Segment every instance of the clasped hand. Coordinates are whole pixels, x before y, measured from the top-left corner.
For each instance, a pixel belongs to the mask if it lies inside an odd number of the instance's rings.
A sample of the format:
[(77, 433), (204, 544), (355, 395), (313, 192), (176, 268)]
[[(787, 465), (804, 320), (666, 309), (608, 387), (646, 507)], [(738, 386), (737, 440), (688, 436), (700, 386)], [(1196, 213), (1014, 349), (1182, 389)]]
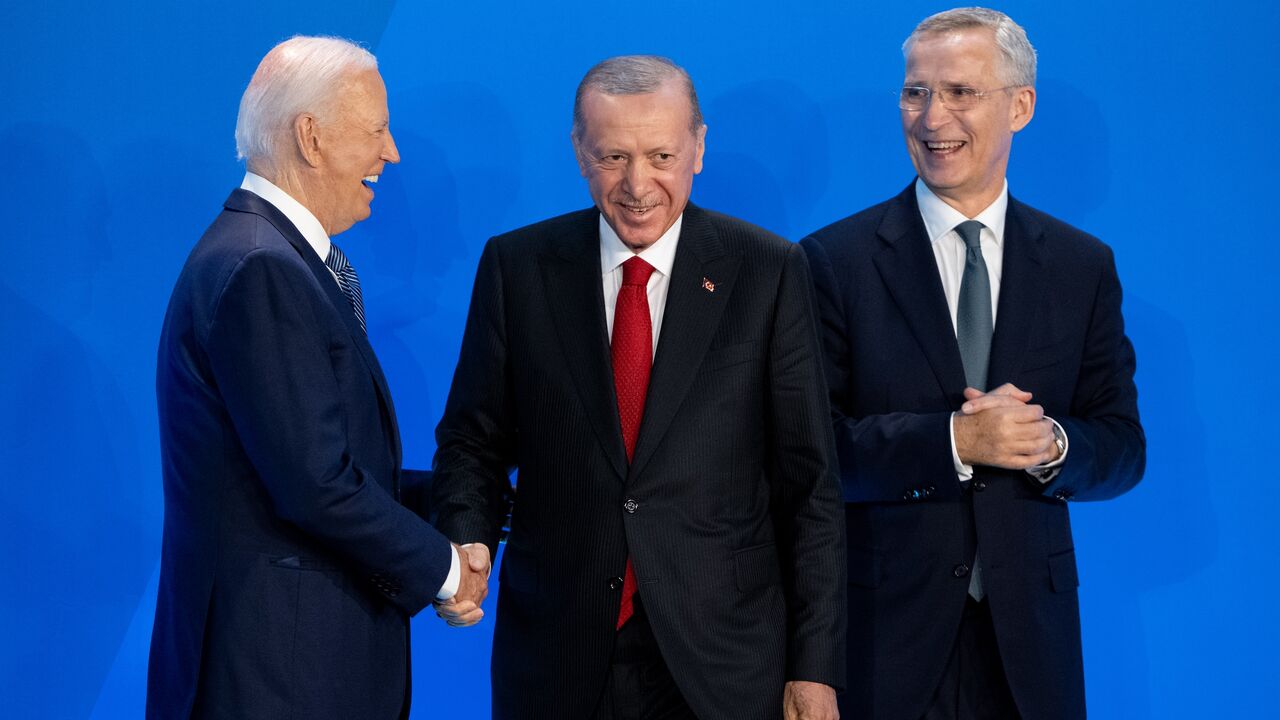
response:
[(953, 419), (956, 449), (961, 461), (968, 465), (981, 465), (1022, 470), (1052, 462), (1058, 458), (1059, 452), (1053, 433), (1053, 421), (1045, 417), (1043, 407), (1029, 403), (1033, 395), (1010, 384), (1006, 384), (987, 393), (971, 388), (963, 390), (966, 401)]
[(434, 605), (437, 615), (452, 627), (466, 627), (477, 623), (485, 616), (481, 606), (488, 592), (488, 579), (491, 569), (491, 561), (488, 547), (480, 542), (463, 545), (454, 545), (459, 554), (460, 564), (460, 574), (458, 590), (452, 598), (446, 601), (436, 601)]

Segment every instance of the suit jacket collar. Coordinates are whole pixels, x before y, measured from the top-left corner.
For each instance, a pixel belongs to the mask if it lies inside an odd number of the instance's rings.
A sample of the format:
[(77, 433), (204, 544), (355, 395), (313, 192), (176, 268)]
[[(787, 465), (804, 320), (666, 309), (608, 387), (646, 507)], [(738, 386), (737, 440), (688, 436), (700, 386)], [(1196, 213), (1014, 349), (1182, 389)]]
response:
[[(586, 210), (569, 217), (569, 227), (556, 242), (553, 252), (540, 258), (545, 290), (570, 372), (599, 442), (620, 479), (635, 478), (651, 458), (689, 390), (734, 286), (740, 258), (727, 253), (707, 212), (691, 204), (686, 207), (670, 283), (661, 334), (650, 378), (644, 415), (633, 460), (629, 467), (621, 434), (604, 311), (600, 263), (598, 210)], [(709, 281), (714, 290), (703, 287)]]
[(963, 365), (937, 265), (919, 209), (913, 182), (888, 204), (877, 231), (883, 247), (874, 256), (874, 263), (886, 286), (924, 353), (944, 394), (952, 398), (962, 398), (965, 381)]
[(248, 190), (238, 189), (231, 193), (223, 206), (229, 210), (256, 214), (268, 221), (294, 248), (315, 277), (318, 284), (344, 321), (354, 343), (372, 376), (389, 423), (394, 465), (399, 470), (402, 455), (402, 449), (394, 407), (387, 382), (365, 332), (360, 326), (352, 308), (327, 266), (321, 261), (316, 252), (285, 214), (269, 202)]
[(632, 481), (640, 475), (655, 452), (692, 386), (733, 290), (742, 258), (727, 251), (710, 216), (700, 208), (690, 203), (686, 208), (669, 287), (662, 328), (651, 374), (645, 410), (630, 473)]
[[(914, 182), (888, 204), (877, 231), (884, 248), (873, 257), (876, 267), (927, 358), (943, 393), (960, 404), (965, 383), (963, 366), (937, 266), (917, 203)], [(1006, 217), (1003, 248), (1003, 272), (989, 366), (989, 390), (1007, 382), (1017, 383), (1019, 370), (1031, 333), (1041, 313), (1044, 284), (1037, 279), (1044, 261), (1043, 229), (1026, 206), (1010, 196)]]
[(1010, 196), (1006, 220), (1003, 267), (996, 325), (993, 337), (988, 373), (990, 386), (994, 388), (1008, 381), (1020, 386), (1019, 371), (1035, 327), (1044, 317), (1043, 304), (1046, 300), (1044, 272), (1046, 257), (1044, 230), (1027, 206)]

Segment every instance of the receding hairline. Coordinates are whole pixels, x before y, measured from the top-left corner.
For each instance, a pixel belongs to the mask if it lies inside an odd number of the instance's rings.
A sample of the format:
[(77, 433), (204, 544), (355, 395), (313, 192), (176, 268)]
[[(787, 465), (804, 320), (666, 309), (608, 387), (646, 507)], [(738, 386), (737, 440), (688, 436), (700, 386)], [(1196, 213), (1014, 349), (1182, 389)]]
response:
[(587, 96), (592, 93), (613, 97), (651, 94), (670, 89), (672, 81), (677, 83), (676, 88), (684, 92), (690, 113), (690, 131), (696, 136), (703, 125), (703, 118), (692, 78), (687, 71), (668, 58), (655, 55), (629, 55), (607, 58), (590, 68), (578, 85), (574, 100), (572, 137), (579, 139), (585, 126), (584, 102)]

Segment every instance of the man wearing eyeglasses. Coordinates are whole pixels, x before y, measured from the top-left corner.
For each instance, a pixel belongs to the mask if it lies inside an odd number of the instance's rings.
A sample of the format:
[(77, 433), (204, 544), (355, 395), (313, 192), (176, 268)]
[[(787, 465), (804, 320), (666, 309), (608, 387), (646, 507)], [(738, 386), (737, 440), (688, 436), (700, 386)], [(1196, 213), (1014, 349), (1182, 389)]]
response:
[(906, 146), (919, 177), (898, 196), (818, 231), (802, 241), (812, 268), (822, 324), (848, 531), (848, 690), (840, 697), (841, 716), (907, 720), (945, 718), (1084, 718), (1085, 710), (1075, 557), (1067, 501), (1109, 499), (1136, 485), (1145, 465), (1145, 438), (1138, 418), (1134, 351), (1123, 330), (1120, 287), (1111, 250), (1099, 240), (1010, 197), (1005, 176), (1012, 139), (1034, 117), (1036, 56), (1022, 28), (998, 11), (966, 7), (926, 18), (905, 42), (906, 74), (899, 101)]

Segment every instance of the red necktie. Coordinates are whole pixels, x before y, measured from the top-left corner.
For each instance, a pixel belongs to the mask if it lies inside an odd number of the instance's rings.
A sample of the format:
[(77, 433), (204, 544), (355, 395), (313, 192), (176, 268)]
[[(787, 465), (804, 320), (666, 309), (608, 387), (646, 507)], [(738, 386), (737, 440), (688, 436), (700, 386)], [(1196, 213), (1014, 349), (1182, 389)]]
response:
[[(647, 282), (654, 268), (636, 255), (623, 263), (623, 281), (616, 302), (611, 344), (611, 355), (621, 428), (628, 461), (632, 460), (642, 419), (650, 375), (653, 351), (651, 318), (647, 298)], [(633, 614), (633, 599), (638, 585), (631, 561), (628, 556), (622, 590), (622, 598), (616, 627), (620, 630)]]

